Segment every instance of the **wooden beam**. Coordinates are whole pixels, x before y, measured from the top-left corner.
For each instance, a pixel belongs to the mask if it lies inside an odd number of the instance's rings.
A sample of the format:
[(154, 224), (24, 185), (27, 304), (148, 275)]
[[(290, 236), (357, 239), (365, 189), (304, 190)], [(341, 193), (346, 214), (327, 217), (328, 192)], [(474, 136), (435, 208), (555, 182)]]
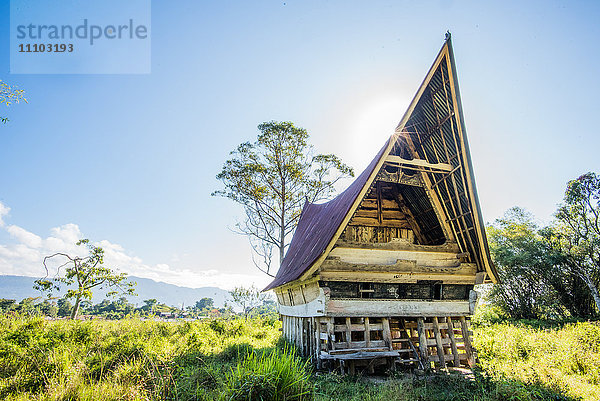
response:
[[(338, 259), (342, 262), (353, 264), (376, 265), (386, 265), (390, 267), (397, 265), (401, 266), (403, 261), (420, 266), (426, 267), (433, 266), (442, 267), (445, 263), (449, 263), (453, 266), (458, 266), (458, 254), (454, 252), (435, 251), (429, 252), (428, 251), (396, 250), (380, 249), (348, 248), (336, 247), (330, 254), (326, 261)], [(436, 263), (437, 260), (442, 263)]]
[(455, 172), (461, 168), (463, 166), (459, 164), (459, 165), (455, 167), (452, 171), (449, 172), (439, 179), (435, 181), (432, 185), (432, 189), (449, 177)]
[(376, 218), (354, 217), (348, 225), (355, 226), (380, 227), (405, 228), (410, 228), (407, 220), (387, 220), (386, 219), (384, 223), (380, 223)]
[(383, 224), (382, 205), (381, 186), (381, 182), (376, 182), (376, 186), (377, 204), (377, 217), (379, 224)]
[(371, 272), (378, 273), (410, 274), (417, 275), (422, 274), (429, 275), (431, 274), (464, 275), (472, 276), (476, 280), (477, 266), (473, 263), (460, 263), (459, 259), (449, 260), (432, 260), (426, 265), (417, 264), (415, 260), (398, 260), (394, 265), (382, 264), (376, 264), (350, 263), (342, 261), (338, 259), (327, 259), (321, 267), (321, 273), (328, 272), (348, 272), (367, 273)]
[(327, 316), (333, 317), (337, 316), (342, 317), (362, 317), (366, 316), (375, 317), (398, 316), (409, 316), (413, 317), (424, 316), (465, 316), (470, 315), (469, 301), (439, 301), (401, 300), (365, 299), (330, 299), (327, 305)]
[(447, 331), (450, 341), (453, 357), (454, 359), (453, 364), (454, 362), (454, 367), (459, 367), (460, 365), (460, 359), (457, 348), (454, 333), (454, 328), (452, 320), (452, 317), (448, 316), (447, 318), (446, 316), (447, 327), (448, 325)]
[(421, 316), (417, 320), (417, 328), (419, 339), (419, 347), (420, 349), (422, 362), (425, 367), (429, 369), (431, 365), (430, 364), (428, 348), (427, 343), (427, 339), (424, 327), (424, 320)]
[(327, 323), (327, 329), (328, 341), (327, 339), (328, 345), (328, 349), (335, 350), (335, 336), (334, 329), (333, 318), (328, 318)]
[(393, 348), (392, 337), (389, 323), (389, 319), (387, 317), (383, 317), (385, 318), (382, 318), (382, 322), (383, 330), (382, 329), (383, 335), (384, 341), (385, 341), (389, 349), (389, 350), (393, 350)]
[(465, 351), (468, 359), (468, 363), (471, 368), (475, 367), (475, 359), (473, 353), (472, 346), (470, 338), (470, 334), (465, 316), (460, 316), (460, 320), (461, 328), (463, 339)]
[(444, 352), (440, 330), (439, 326), (438, 317), (434, 315), (433, 320), (433, 328), (434, 332), (437, 351), (438, 356), (439, 360), (439, 365), (438, 365), (440, 369), (446, 369), (446, 366)]
[(392, 194), (396, 201), (399, 207), (403, 214), (407, 215), (407, 221), (410, 227), (418, 241), (422, 244), (426, 244), (426, 239), (422, 233), (420, 228), (413, 214), (406, 203), (403, 197), (395, 186), (394, 186), (392, 190)]
[(325, 311), (326, 297), (322, 288), (319, 288), (319, 296), (312, 301), (307, 303), (293, 306), (287, 305), (278, 304), (277, 307), (279, 313), (286, 316), (305, 317), (325, 316)]
[(421, 274), (378, 272), (366, 272), (359, 274), (354, 271), (345, 272), (341, 271), (324, 271), (320, 273), (322, 280), (329, 281), (343, 281), (354, 282), (358, 281), (367, 282), (392, 283), (416, 283), (421, 280), (434, 281), (442, 281), (446, 284), (463, 284), (474, 285), (476, 277), (475, 274), (471, 275), (450, 275), (442, 273), (440, 274)]
[(398, 165), (404, 167), (415, 167), (420, 170), (423, 170), (432, 172), (439, 171), (448, 172), (452, 171), (454, 167), (452, 165), (444, 163), (430, 163), (425, 160), (416, 158), (411, 160), (402, 158), (398, 156), (392, 155), (388, 155), (385, 160), (386, 162), (394, 165)]
[(437, 252), (449, 252), (457, 254), (462, 253), (457, 243), (449, 241), (441, 245), (426, 245), (416, 244), (404, 241), (405, 237), (401, 238), (397, 238), (393, 239), (389, 242), (382, 243), (366, 242), (358, 242), (342, 239), (338, 240), (337, 245), (338, 248), (360, 249), (376, 249), (400, 251), (414, 251)]
[(423, 187), (424, 184), (419, 174), (409, 175), (404, 172), (398, 167), (399, 172), (392, 173), (388, 172), (385, 168), (381, 169), (376, 178), (376, 180), (381, 182), (399, 184), (419, 187)]
[(346, 329), (345, 331), (346, 341), (349, 345), (352, 340), (351, 335), (351, 319), (350, 317), (346, 317), (345, 321), (346, 323)]

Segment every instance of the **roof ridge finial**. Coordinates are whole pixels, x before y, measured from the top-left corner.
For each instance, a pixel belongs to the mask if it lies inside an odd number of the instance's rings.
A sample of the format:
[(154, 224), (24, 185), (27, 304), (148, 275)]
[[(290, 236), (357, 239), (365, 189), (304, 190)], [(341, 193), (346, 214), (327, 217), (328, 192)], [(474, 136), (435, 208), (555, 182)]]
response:
[(447, 41), (451, 39), (451, 34), (449, 30), (447, 30), (445, 34), (445, 41)]

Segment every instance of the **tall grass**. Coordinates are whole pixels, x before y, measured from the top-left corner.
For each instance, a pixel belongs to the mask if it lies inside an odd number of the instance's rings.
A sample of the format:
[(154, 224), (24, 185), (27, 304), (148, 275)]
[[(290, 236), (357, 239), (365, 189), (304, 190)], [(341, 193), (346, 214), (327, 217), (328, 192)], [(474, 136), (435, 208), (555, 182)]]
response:
[(174, 400), (217, 399), (225, 385), (225, 379), (238, 362), (237, 354), (232, 357), (232, 349), (273, 349), (279, 339), (278, 323), (257, 319), (245, 321), (241, 320), (170, 323), (134, 320), (81, 322), (77, 321), (47, 322), (39, 318), (0, 318), (0, 399), (17, 400), (33, 399), (40, 400), (133, 400), (170, 399)]
[(260, 353), (248, 353), (227, 378), (226, 383), (227, 390), (225, 396), (227, 400), (236, 401), (255, 400), (290, 401), (295, 400), (302, 401), (312, 399), (312, 386), (310, 378), (308, 361), (302, 359), (296, 355), (293, 348), (286, 346), (280, 353), (276, 350)]
[(527, 384), (541, 384), (554, 388), (563, 389), (573, 396), (578, 396), (588, 400), (600, 400), (600, 327), (597, 323), (583, 322), (560, 325), (549, 325), (545, 327), (537, 322), (519, 322), (517, 323), (497, 323), (484, 327), (480, 327), (475, 330), (474, 343), (477, 349), (482, 368), (492, 373), (494, 377), (503, 377), (515, 379)]
[(474, 341), (479, 353), (482, 370), (470, 379), (455, 375), (411, 376), (401, 375), (374, 382), (363, 379), (311, 372), (309, 362), (299, 357), (293, 349), (280, 340), (280, 322), (259, 319), (241, 320), (215, 320), (175, 323), (133, 320), (109, 321), (45, 321), (39, 318), (0, 317), (0, 400), (233, 400), (400, 400), (496, 401), (511, 400), (535, 401), (548, 400), (600, 400), (600, 327), (593, 323), (577, 323), (546, 327), (539, 324), (491, 323), (475, 327)]

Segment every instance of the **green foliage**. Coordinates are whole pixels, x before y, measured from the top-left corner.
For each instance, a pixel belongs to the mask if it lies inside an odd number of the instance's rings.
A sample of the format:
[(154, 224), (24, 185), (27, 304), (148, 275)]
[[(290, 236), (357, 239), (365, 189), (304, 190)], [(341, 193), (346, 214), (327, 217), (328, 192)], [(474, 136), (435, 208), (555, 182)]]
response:
[(534, 220), (532, 215), (522, 209), (515, 207), (507, 211), (502, 219), (496, 220), (495, 224), (487, 228), (490, 250), (499, 274), (500, 284), (492, 286), (488, 299), (499, 308), (500, 313), (514, 319), (558, 319), (568, 317), (588, 317), (594, 314), (592, 295), (580, 276), (572, 273), (568, 257), (556, 244), (559, 231), (546, 227), (540, 229)]
[(0, 399), (16, 400), (206, 400), (264, 399), (309, 400), (419, 400), (423, 401), (456, 400), (498, 401), (511, 400), (575, 400), (578, 395), (587, 400), (600, 400), (600, 327), (592, 323), (534, 326), (527, 324), (493, 324), (476, 327), (474, 338), (483, 370), (470, 379), (457, 375), (398, 376), (377, 382), (334, 374), (312, 375), (305, 360), (301, 359), (281, 340), (278, 321), (273, 326), (265, 319), (220, 319), (191, 322), (162, 322), (125, 319), (118, 321), (46, 321), (37, 317), (0, 317)]
[(283, 351), (275, 350), (261, 353), (253, 352), (249, 353), (240, 361), (227, 378), (225, 398), (230, 401), (259, 400), (283, 401), (288, 400), (309, 400), (313, 398), (308, 361), (302, 359), (296, 355), (292, 348), (286, 347)]
[(133, 304), (129, 303), (125, 297), (122, 297), (117, 300), (112, 302), (106, 299), (100, 303), (85, 309), (86, 314), (102, 316), (106, 317), (110, 319), (119, 319), (131, 314), (134, 312), (135, 308)]
[(343, 377), (336, 374), (327, 374), (316, 381), (316, 400), (381, 401), (474, 401), (499, 401), (512, 400), (535, 401), (573, 401), (577, 399), (567, 395), (562, 390), (549, 388), (539, 383), (526, 385), (518, 380), (506, 378), (495, 378), (483, 373), (476, 371), (472, 380), (456, 374), (446, 376), (438, 375), (431, 375), (408, 377), (387, 380), (375, 385), (366, 379), (358, 378)]
[(257, 266), (270, 275), (272, 251), (275, 247), (279, 252), (279, 260), (281, 261), (300, 216), (302, 207), (306, 201), (313, 202), (328, 198), (335, 191), (335, 183), (341, 178), (353, 175), (353, 170), (333, 154), (315, 155), (313, 148), (308, 142), (309, 135), (305, 129), (297, 127), (292, 122), (279, 122), (271, 121), (258, 125), (259, 135), (254, 143), (243, 143), (230, 153), (232, 157), (226, 161), (217, 177), (226, 187), (222, 190), (215, 191), (212, 195), (226, 197), (238, 203), (244, 207), (246, 217), (243, 223), (238, 224), (239, 231), (248, 236), (255, 252), (263, 259)]
[(205, 309), (210, 309), (214, 307), (214, 300), (211, 298), (202, 298), (202, 299), (196, 302), (195, 304), (195, 308), (201, 311)]
[(471, 323), (478, 328), (479, 326), (484, 327), (507, 320), (508, 316), (504, 312), (502, 308), (496, 305), (492, 304), (486, 304), (482, 305), (479, 305), (471, 319)]
[(500, 284), (493, 287), (490, 296), (491, 301), (508, 315), (517, 319), (559, 317), (563, 313), (556, 291), (545, 278), (555, 273), (554, 269), (561, 255), (549, 252), (542, 238), (538, 232), (538, 228), (531, 215), (522, 209), (515, 207), (507, 211), (502, 219), (497, 219), (494, 225), (487, 228), (490, 250), (498, 269)]
[(239, 286), (228, 292), (234, 302), (242, 308), (242, 313), (247, 317), (250, 312), (255, 308), (259, 306), (264, 303), (264, 301), (268, 299), (268, 295), (262, 292), (253, 285), (248, 287)]
[[(50, 298), (54, 290), (60, 290), (61, 285), (67, 286), (66, 299), (75, 299), (75, 304), (71, 313), (72, 320), (77, 316), (82, 300), (91, 300), (93, 295), (92, 290), (96, 287), (102, 288), (105, 286), (112, 289), (106, 295), (113, 296), (119, 293), (134, 295), (135, 282), (127, 282), (127, 273), (117, 273), (112, 269), (103, 265), (104, 259), (104, 250), (100, 247), (92, 245), (87, 239), (82, 239), (75, 244), (87, 246), (89, 255), (84, 257), (72, 256), (62, 253), (56, 253), (44, 258), (44, 265), (47, 274), (46, 278), (36, 280), (34, 288), (47, 292)], [(48, 279), (49, 270), (46, 263), (54, 257), (61, 257), (67, 259), (65, 263), (58, 267), (56, 276)], [(63, 275), (60, 270), (62, 266), (66, 266)]]
[(0, 298), (0, 311), (6, 311), (10, 310), (13, 306), (15, 304), (16, 300), (12, 299), (6, 299), (2, 298), (1, 300)]
[(600, 311), (600, 294), (598, 288), (600, 281), (600, 177), (593, 173), (587, 173), (568, 183), (563, 202), (556, 213), (557, 223), (551, 232), (555, 240), (551, 243), (559, 250), (566, 256), (569, 272), (581, 279), (589, 289), (596, 305), (596, 309)]
[[(9, 107), (13, 103), (18, 103), (21, 101), (25, 101), (27, 104), (27, 100), (24, 97), (24, 90), (20, 89), (13, 85), (13, 86), (9, 85), (1, 80), (0, 81), (0, 105), (4, 104)], [(0, 116), (0, 122), (5, 123), (9, 121), (8, 118)]]
[[(64, 321), (48, 322), (38, 318), (11, 318), (0, 315), (0, 388), (0, 399), (26, 399), (49, 400), (78, 399), (103, 400), (123, 400), (169, 399), (176, 400), (217, 399), (226, 387), (226, 377), (244, 356), (255, 349), (273, 349), (279, 337), (278, 325), (265, 325), (261, 319), (246, 320), (210, 321), (171, 323), (133, 320), (107, 321)], [(245, 351), (233, 354), (225, 360), (221, 354), (236, 347)], [(223, 327), (217, 333), (212, 327)]]
[(477, 349), (482, 368), (498, 378), (507, 378), (520, 381), (528, 385), (542, 385), (554, 389), (568, 389), (570, 394), (582, 397), (587, 400), (600, 400), (600, 328), (596, 323), (583, 322), (558, 325), (541, 325), (537, 321), (532, 325), (525, 322), (520, 324), (502, 323), (494, 324), (484, 328), (480, 327), (475, 330), (474, 343)]

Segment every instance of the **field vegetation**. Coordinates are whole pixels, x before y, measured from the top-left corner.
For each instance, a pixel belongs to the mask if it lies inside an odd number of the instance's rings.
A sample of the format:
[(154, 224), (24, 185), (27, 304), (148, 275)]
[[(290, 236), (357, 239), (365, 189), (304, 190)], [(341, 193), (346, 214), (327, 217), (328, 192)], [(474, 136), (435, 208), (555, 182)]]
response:
[(476, 321), (475, 342), (478, 349), (481, 369), (472, 375), (399, 373), (379, 379), (347, 377), (334, 373), (312, 371), (310, 362), (297, 356), (295, 350), (281, 340), (279, 320), (266, 318), (208, 319), (192, 322), (162, 322), (136, 319), (81, 321), (48, 321), (38, 317), (0, 316), (0, 399), (13, 400), (437, 400), (600, 400), (600, 327), (594, 323), (550, 324), (519, 322), (492, 322), (489, 313)]

